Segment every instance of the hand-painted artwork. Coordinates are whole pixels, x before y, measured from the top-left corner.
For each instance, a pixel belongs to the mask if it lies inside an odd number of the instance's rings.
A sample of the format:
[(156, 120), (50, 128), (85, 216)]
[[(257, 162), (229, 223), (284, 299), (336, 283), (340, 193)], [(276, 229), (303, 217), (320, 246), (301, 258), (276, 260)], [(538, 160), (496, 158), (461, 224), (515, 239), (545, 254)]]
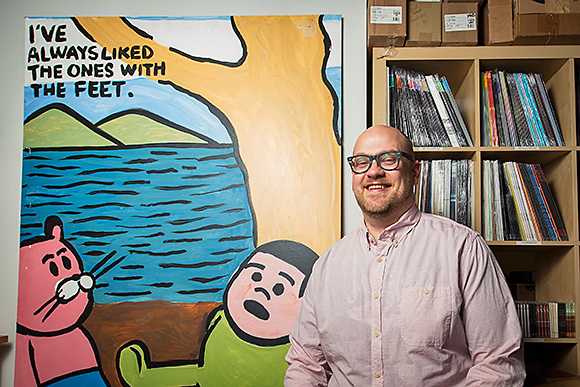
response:
[(341, 17), (334, 15), (166, 18), (87, 17), (69, 18), (27, 18), (20, 262), (15, 385), (49, 386), (275, 386), (282, 385), (289, 332), (296, 317), (313, 263), (321, 252), (340, 237), (341, 51)]

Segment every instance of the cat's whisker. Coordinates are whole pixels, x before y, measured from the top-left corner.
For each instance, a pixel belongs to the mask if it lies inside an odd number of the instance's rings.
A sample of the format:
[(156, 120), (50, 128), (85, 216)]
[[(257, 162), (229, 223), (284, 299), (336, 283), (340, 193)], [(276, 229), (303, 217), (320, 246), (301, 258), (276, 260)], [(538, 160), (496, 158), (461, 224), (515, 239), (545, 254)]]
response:
[(109, 271), (117, 265), (127, 257), (128, 256), (124, 256), (115, 261), (108, 266), (103, 269), (100, 273), (94, 275), (95, 280), (100, 277), (104, 274)]
[(91, 274), (95, 275), (95, 272), (101, 267), (111, 258), (116, 254), (116, 251), (114, 250), (106, 256), (93, 267), (89, 272)]
[(37, 315), (44, 309), (52, 302), (57, 300), (57, 296), (55, 295), (48, 300), (39, 308), (34, 312), (33, 311), (33, 315)]
[(42, 319), (42, 322), (44, 322), (56, 309), (60, 304), (59, 302), (56, 302), (44, 316)]

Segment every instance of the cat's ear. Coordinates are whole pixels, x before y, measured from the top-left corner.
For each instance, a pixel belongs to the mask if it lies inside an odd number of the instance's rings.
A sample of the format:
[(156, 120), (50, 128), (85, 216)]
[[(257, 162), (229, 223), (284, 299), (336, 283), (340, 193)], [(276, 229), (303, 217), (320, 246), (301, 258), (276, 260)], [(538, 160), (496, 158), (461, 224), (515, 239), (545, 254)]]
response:
[(44, 229), (46, 237), (52, 237), (53, 239), (60, 240), (64, 238), (63, 225), (62, 220), (57, 216), (49, 216), (45, 222)]

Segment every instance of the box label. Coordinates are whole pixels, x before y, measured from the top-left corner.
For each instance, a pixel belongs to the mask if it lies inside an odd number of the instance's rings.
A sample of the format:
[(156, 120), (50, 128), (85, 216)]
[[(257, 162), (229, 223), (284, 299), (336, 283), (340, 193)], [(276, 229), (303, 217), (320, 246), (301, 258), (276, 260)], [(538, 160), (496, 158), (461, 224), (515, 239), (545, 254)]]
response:
[(465, 14), (451, 14), (445, 15), (445, 32), (468, 31), (477, 30), (476, 13), (467, 13)]
[(402, 24), (402, 6), (371, 6), (370, 19), (371, 24)]

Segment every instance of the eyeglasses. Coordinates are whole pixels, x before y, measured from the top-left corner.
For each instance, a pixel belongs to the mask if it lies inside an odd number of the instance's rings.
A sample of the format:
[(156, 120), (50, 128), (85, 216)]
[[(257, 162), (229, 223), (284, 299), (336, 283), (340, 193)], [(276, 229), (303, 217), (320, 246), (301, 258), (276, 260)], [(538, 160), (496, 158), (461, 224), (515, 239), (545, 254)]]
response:
[(412, 156), (405, 152), (399, 151), (388, 151), (374, 156), (366, 155), (357, 155), (346, 157), (353, 173), (360, 174), (367, 172), (371, 167), (373, 160), (376, 160), (378, 166), (384, 170), (389, 171), (397, 169), (399, 165), (401, 157), (402, 156), (413, 162), (414, 160)]

